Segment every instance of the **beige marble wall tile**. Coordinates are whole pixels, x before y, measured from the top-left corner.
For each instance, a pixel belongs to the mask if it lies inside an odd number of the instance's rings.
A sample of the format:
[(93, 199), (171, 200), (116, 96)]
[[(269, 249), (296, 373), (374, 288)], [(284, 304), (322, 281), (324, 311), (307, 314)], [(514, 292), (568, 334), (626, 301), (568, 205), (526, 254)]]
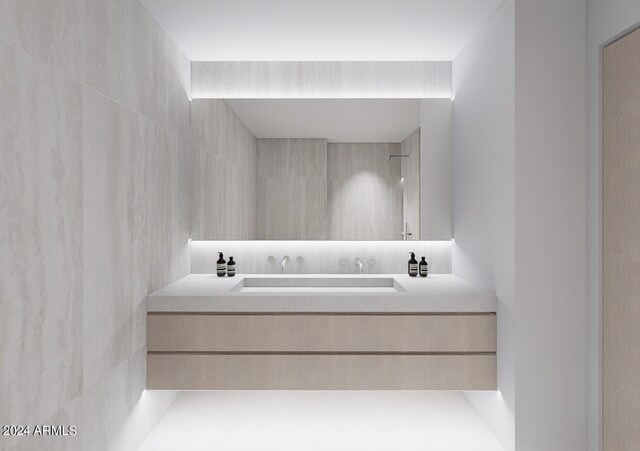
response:
[[(85, 0), (85, 8), (84, 27), (86, 40), (83, 55), (84, 79), (85, 83), (113, 99), (117, 100), (130, 107), (135, 104), (135, 99), (140, 98), (134, 91), (134, 78), (135, 70), (133, 66), (135, 41), (134, 2), (127, 0), (116, 0), (108, 2), (97, 0)], [(144, 36), (145, 30), (140, 30), (140, 43), (148, 43)]]
[(84, 268), (84, 382), (86, 386), (91, 386), (128, 356), (132, 335), (131, 306), (134, 290), (133, 284), (140, 280), (140, 274), (132, 273), (132, 269), (139, 267), (133, 259), (145, 259), (146, 252), (144, 240), (138, 235), (146, 226), (143, 203), (145, 194), (144, 185), (136, 183), (137, 177), (147, 175), (146, 160), (142, 154), (144, 137), (141, 122), (136, 114), (123, 109), (100, 94), (85, 88), (84, 93), (83, 195), (84, 213), (83, 235), (84, 239), (83, 260)]
[[(159, 122), (180, 135), (185, 137), (190, 135), (190, 112), (191, 104), (190, 100), (191, 78), (190, 61), (158, 25), (155, 21), (151, 21), (150, 26), (161, 31), (159, 38), (162, 45), (158, 51), (163, 55), (162, 70), (163, 82), (159, 83), (155, 81), (157, 94), (159, 98), (157, 115), (160, 119)], [(136, 7), (142, 10), (141, 14), (148, 16), (148, 14), (136, 0)]]
[(259, 178), (282, 177), (316, 177), (327, 178), (327, 139), (258, 139), (258, 166), (257, 173)]
[(83, 450), (88, 451), (101, 451), (114, 449), (111, 445), (118, 434), (124, 427), (132, 409), (132, 401), (131, 397), (132, 365), (128, 358), (103, 375), (96, 383), (86, 387), (83, 399), (83, 407), (85, 419), (83, 434)]
[(84, 35), (86, 40), (83, 56), (83, 67), (85, 83), (133, 110), (181, 134), (189, 132), (189, 62), (142, 6), (136, 0), (115, 0), (107, 2), (99, 0), (84, 0), (86, 12), (84, 16)]
[(83, 398), (84, 422), (82, 438), (84, 451), (136, 451), (148, 433), (177, 396), (177, 392), (144, 392), (146, 372), (146, 350), (143, 349), (132, 355), (103, 376), (95, 385), (86, 388)]
[(163, 272), (165, 276), (162, 284), (175, 280), (183, 276), (185, 272), (189, 270), (189, 264), (190, 258), (188, 242), (190, 238), (190, 230), (192, 215), (192, 201), (194, 190), (193, 184), (194, 172), (193, 162), (197, 154), (197, 149), (192, 143), (172, 134), (173, 138), (170, 141), (169, 163), (171, 170), (169, 176), (172, 184), (171, 195), (171, 240), (167, 244), (169, 256), (169, 265)]
[[(37, 436), (33, 435), (19, 437), (12, 446), (0, 448), (15, 451), (53, 450), (58, 451), (84, 451), (83, 443), (84, 433), (83, 408), (83, 398), (81, 394), (66, 404), (64, 408), (57, 412), (52, 416), (38, 424), (46, 425), (65, 426), (67, 432), (70, 432), (69, 426), (75, 426), (76, 434), (72, 436), (68, 435), (57, 436), (41, 435)], [(32, 435), (35, 425), (31, 425)]]
[(325, 139), (257, 139), (257, 191), (256, 198), (257, 230), (257, 239), (309, 240), (318, 239), (327, 239), (327, 143)]
[(327, 240), (327, 179), (320, 177), (275, 177), (273, 178), (258, 178), (257, 183), (257, 207), (258, 225), (257, 238), (272, 240)]
[(17, 424), (45, 420), (82, 392), (82, 181), (82, 93), (79, 85), (22, 51), (12, 47), (0, 46), (0, 149), (2, 161), (0, 168), (0, 240), (2, 244), (0, 255), (0, 359), (0, 424)]
[(403, 98), (451, 97), (451, 62), (405, 62), (401, 61), (391, 62), (243, 62), (192, 62), (192, 98), (368, 98), (372, 97)]
[(49, 1), (31, 0), (3, 0), (0, 4), (0, 42), (12, 45), (29, 53), (39, 59), (65, 72), (68, 77), (78, 81), (82, 80), (82, 55), (84, 38), (82, 25), (84, 9), (84, 0), (53, 0)]
[[(189, 266), (188, 242), (191, 207), (192, 144), (143, 117), (127, 110), (93, 90), (85, 89), (85, 190), (85, 246), (84, 265), (85, 282), (84, 349), (85, 419), (95, 411), (97, 417), (86, 424), (86, 433), (95, 438), (84, 443), (86, 449), (135, 449), (154, 424), (142, 421), (144, 429), (129, 427), (130, 421), (136, 421), (137, 400), (144, 389), (145, 310), (144, 299), (147, 294), (186, 274)], [(152, 409), (144, 414), (156, 419), (159, 414)], [(157, 407), (163, 409), (169, 406), (161, 403)]]
[(401, 153), (410, 157), (401, 159), (401, 173), (403, 181), (402, 185), (403, 197), (403, 220), (402, 225), (407, 224), (409, 232), (412, 234), (411, 239), (416, 240), (420, 239), (420, 129), (418, 128), (401, 143)]
[(193, 100), (191, 112), (191, 134), (197, 146), (193, 169), (193, 207), (191, 221), (191, 237), (197, 239), (251, 239), (256, 237), (256, 139), (250, 131), (223, 100)]
[(399, 159), (388, 160), (389, 155), (401, 153), (401, 145), (397, 143), (354, 144), (350, 143), (328, 143), (328, 205), (329, 239), (336, 240), (402, 240), (402, 204), (401, 163)]
[(10, 45), (23, 50), (31, 47), (33, 39), (32, 32), (32, 27), (34, 11), (33, 12), (34, 3), (29, 1), (19, 0), (3, 0), (0, 4), (0, 45)]
[(0, 139), (3, 164), (0, 168), (1, 239), (4, 247), (0, 257), (0, 302), (4, 314), (0, 316), (0, 418), (3, 424), (58, 422), (81, 426), (80, 440), (1, 442), (0, 448), (29, 449), (135, 450), (176, 395), (142, 396), (145, 378), (145, 294), (189, 273), (188, 241), (191, 224), (193, 160), (198, 153), (194, 143), (187, 94), (190, 81), (190, 63), (136, 0), (99, 1), (95, 0), (8, 0), (0, 2)]

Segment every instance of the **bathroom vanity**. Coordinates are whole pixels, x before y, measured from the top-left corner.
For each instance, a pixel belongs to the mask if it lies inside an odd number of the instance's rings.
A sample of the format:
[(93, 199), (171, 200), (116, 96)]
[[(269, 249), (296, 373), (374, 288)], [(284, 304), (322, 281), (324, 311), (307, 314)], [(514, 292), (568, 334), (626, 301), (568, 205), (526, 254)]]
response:
[(147, 296), (147, 388), (158, 390), (257, 390), (341, 389), (460, 390), (496, 390), (496, 300), (494, 296), (453, 275), (430, 275), (426, 280), (405, 275), (240, 275), (234, 278), (221, 278), (207, 274), (193, 274)]

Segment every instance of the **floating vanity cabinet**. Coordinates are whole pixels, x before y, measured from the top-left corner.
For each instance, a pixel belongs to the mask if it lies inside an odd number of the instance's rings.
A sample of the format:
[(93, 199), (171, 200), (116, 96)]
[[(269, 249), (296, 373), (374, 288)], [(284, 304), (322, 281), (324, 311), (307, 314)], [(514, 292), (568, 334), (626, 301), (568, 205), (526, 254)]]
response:
[(292, 313), (193, 313), (149, 312), (147, 319), (147, 345), (148, 349), (147, 388), (163, 390), (340, 389), (389, 389), (496, 390), (496, 315), (492, 313)]

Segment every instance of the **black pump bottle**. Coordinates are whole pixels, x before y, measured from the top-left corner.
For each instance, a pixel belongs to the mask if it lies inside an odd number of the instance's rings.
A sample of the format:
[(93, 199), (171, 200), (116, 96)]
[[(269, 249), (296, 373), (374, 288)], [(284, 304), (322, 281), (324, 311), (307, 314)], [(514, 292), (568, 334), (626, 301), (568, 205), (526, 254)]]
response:
[(414, 277), (418, 276), (418, 263), (413, 252), (410, 253), (411, 257), (408, 263), (408, 272), (409, 276)]
[(227, 268), (226, 262), (224, 258), (223, 257), (223, 253), (219, 251), (219, 258), (217, 261), (217, 277), (221, 277), (225, 276)]

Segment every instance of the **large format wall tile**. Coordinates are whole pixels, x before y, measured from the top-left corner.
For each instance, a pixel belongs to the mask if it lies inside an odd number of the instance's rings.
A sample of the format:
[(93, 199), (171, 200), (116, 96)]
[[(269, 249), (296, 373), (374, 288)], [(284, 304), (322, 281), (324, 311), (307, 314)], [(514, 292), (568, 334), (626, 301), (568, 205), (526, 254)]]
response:
[(401, 165), (403, 200), (403, 219), (402, 226), (406, 226), (413, 239), (420, 239), (420, 128), (418, 128), (401, 143), (401, 153), (410, 156), (406, 158), (402, 158)]
[(0, 424), (22, 424), (46, 419), (82, 392), (82, 381), (82, 94), (79, 85), (18, 49), (0, 45), (0, 67), (12, 69), (0, 71), (0, 147), (2, 163), (0, 167), (1, 242), (0, 263), (0, 328), (2, 332), (0, 372)]
[(83, 61), (85, 83), (141, 114), (181, 134), (189, 132), (189, 62), (170, 40), (142, 6), (136, 0), (114, 0), (106, 2), (101, 0), (86, 0), (86, 13), (84, 19), (84, 32), (86, 39)]
[(195, 150), (196, 154), (193, 160), (193, 203), (191, 226), (191, 237), (195, 239), (254, 239), (256, 234), (256, 139), (224, 100), (213, 100), (193, 100), (191, 112), (191, 135), (197, 146)]
[(10, 451), (31, 451), (38, 450), (73, 451), (84, 451), (83, 438), (85, 433), (84, 429), (83, 412), (83, 396), (79, 395), (71, 401), (65, 404), (65, 407), (40, 423), (47, 425), (59, 425), (67, 427), (67, 432), (70, 432), (69, 426), (75, 426), (76, 431), (75, 435), (68, 435), (54, 436), (44, 435), (36, 436), (32, 435), (28, 436), (18, 437), (19, 440), (12, 446), (6, 449)]
[[(0, 352), (0, 419), (3, 424), (75, 424), (80, 434), (71, 440), (41, 441), (31, 436), (18, 441), (1, 437), (0, 448), (79, 450), (96, 449), (135, 450), (176, 396), (172, 393), (143, 397), (145, 378), (145, 298), (148, 293), (187, 274), (190, 266), (188, 241), (191, 221), (193, 159), (198, 153), (192, 139), (189, 93), (190, 63), (136, 0), (99, 1), (95, 0), (3, 0), (0, 4), (0, 140), (3, 163), (0, 167), (1, 236), (4, 251), (0, 254)], [(255, 146), (242, 159), (248, 161)]]
[(314, 177), (327, 178), (327, 139), (258, 139), (258, 178), (289, 177)]
[(328, 148), (328, 200), (329, 238), (333, 240), (401, 240), (403, 200), (400, 165), (399, 159), (389, 160), (389, 155), (401, 153), (401, 144), (393, 143), (354, 144), (348, 143), (329, 143)]
[(299, 240), (327, 239), (327, 141), (323, 139), (258, 139), (257, 154), (257, 238), (271, 240), (279, 239), (284, 240), (300, 239)]
[(273, 178), (259, 178), (257, 182), (257, 193), (258, 239), (281, 240), (327, 240), (327, 179), (323, 177), (275, 177)]
[(84, 250), (83, 254), (84, 272), (84, 382), (89, 387), (128, 356), (131, 340), (131, 302), (134, 291), (133, 284), (140, 280), (140, 274), (131, 271), (136, 267), (133, 257), (144, 259), (144, 242), (138, 234), (145, 226), (144, 209), (141, 204), (145, 194), (143, 190), (144, 179), (137, 183), (137, 177), (146, 177), (145, 161), (142, 155), (143, 147), (142, 127), (137, 115), (121, 108), (103, 96), (89, 89), (84, 90), (84, 140), (83, 149), (84, 199)]
[(134, 99), (139, 98), (134, 92), (134, 51), (133, 47), (138, 39), (141, 44), (148, 42), (144, 37), (145, 30), (139, 30), (139, 38), (134, 40), (134, 33), (136, 29), (134, 22), (134, 2), (127, 0), (117, 0), (106, 2), (98, 0), (86, 0), (85, 5), (86, 10), (84, 24), (86, 42), (83, 54), (84, 80), (86, 84), (98, 90), (104, 94), (129, 106), (134, 105)]
[(12, 45), (25, 51), (64, 72), (69, 77), (78, 81), (82, 81), (82, 54), (84, 37), (82, 24), (84, 9), (84, 0), (53, 0), (49, 1), (33, 0), (3, 0), (0, 4), (0, 43)]

